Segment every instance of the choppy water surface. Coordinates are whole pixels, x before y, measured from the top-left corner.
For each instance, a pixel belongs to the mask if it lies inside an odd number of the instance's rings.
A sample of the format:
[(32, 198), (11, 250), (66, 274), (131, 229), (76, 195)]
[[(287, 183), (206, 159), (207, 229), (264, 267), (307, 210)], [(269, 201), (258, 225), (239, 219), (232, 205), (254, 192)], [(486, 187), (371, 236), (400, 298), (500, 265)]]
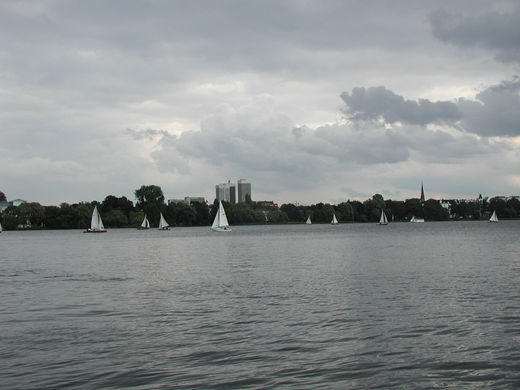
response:
[(494, 223), (468, 222), (375, 225), (363, 224), (235, 227), (232, 233), (211, 233), (208, 228), (179, 228), (168, 231), (113, 230), (99, 235), (71, 231), (5, 232), (0, 235), (0, 378), (2, 388), (225, 388), (336, 388), (341, 389), (402, 388), (518, 388), (520, 381), (520, 221)]

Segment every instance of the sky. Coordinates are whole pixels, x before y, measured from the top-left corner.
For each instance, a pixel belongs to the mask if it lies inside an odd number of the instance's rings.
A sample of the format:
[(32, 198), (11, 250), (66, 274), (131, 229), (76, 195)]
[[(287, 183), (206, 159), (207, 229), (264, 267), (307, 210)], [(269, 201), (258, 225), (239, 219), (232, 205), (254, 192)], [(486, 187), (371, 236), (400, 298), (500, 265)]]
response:
[(252, 182), (252, 199), (307, 204), (326, 202), (335, 204), (351, 199), (365, 200), (377, 193), (395, 201), (419, 196), (423, 180), (426, 198), (467, 198), (520, 195), (520, 2), (514, 1), (449, 0), (432, 2), (399, 0), (377, 1), (310, 0), (214, 1), (90, 1), (74, 0), (8, 1), (0, 1), (0, 188), (10, 200), (20, 198), (46, 205), (102, 200), (108, 195), (125, 196), (134, 201), (134, 190), (144, 185), (160, 185), (167, 200), (200, 195), (213, 202), (216, 184), (243, 178)]

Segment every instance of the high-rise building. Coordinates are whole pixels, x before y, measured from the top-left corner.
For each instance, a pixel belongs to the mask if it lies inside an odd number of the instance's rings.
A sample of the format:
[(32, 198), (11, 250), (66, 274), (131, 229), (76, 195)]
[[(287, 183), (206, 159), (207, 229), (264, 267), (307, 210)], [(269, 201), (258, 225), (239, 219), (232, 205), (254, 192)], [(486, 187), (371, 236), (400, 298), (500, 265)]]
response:
[(246, 198), (246, 194), (247, 196), (248, 194), (251, 199), (251, 184), (248, 180), (244, 179), (239, 179), (238, 182), (238, 202), (245, 202)]
[(235, 184), (228, 181), (228, 183), (219, 184), (215, 186), (216, 190), (216, 197), (217, 201), (224, 201), (232, 203), (236, 203), (236, 188)]

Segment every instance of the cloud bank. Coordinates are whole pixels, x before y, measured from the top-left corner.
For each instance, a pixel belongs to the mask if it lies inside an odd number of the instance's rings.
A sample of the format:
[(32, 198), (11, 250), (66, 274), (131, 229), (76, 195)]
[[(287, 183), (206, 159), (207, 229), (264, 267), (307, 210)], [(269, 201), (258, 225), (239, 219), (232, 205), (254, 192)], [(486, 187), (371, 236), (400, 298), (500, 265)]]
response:
[(487, 137), (498, 136), (516, 137), (520, 135), (520, 79), (516, 77), (512, 80), (503, 82), (499, 85), (492, 86), (482, 91), (476, 95), (476, 101), (469, 101), (465, 99), (458, 99), (454, 102), (445, 101), (433, 102), (426, 99), (408, 100), (383, 87), (359, 88), (354, 88), (351, 93), (346, 92), (342, 93), (341, 97), (347, 106), (343, 111), (348, 115), (350, 120), (356, 121), (368, 119), (374, 120), (380, 118), (385, 122), (391, 124), (398, 122), (422, 126), (433, 124), (446, 125), (460, 128), (468, 133), (472, 133)]
[(474, 196), (478, 194), (512, 194), (520, 192), (519, 147), (519, 26), (520, 6), (517, 1), (458, 0), (449, 2), (383, 1), (375, 3), (319, 0), (246, 2), (237, 0), (211, 1), (110, 1), (48, 0), (25, 2), (7, 0), (0, 3), (0, 189), (11, 198), (24, 198), (49, 204), (97, 199), (112, 194), (133, 198), (133, 190), (144, 184), (159, 184), (169, 199), (198, 194), (212, 200), (215, 184), (230, 179), (249, 178), (256, 197), (285, 201), (338, 201), (376, 192), (399, 198), (414, 196), (422, 178), (432, 196)]
[(467, 16), (460, 13), (454, 13), (441, 9), (431, 13), (429, 18), (434, 36), (444, 42), (451, 43), (460, 47), (470, 47), (475, 46), (480, 47), (494, 51), (498, 60), (506, 62), (520, 62), (520, 22), (520, 11), (518, 7), (510, 6), (506, 6), (502, 12), (491, 10), (487, 10), (478, 15)]
[[(176, 170), (181, 175), (191, 175), (190, 162), (203, 160), (205, 165), (218, 168), (232, 177), (233, 172), (252, 172), (261, 183), (272, 191), (288, 186), (294, 189), (307, 189), (345, 176), (345, 172), (361, 172), (367, 169), (386, 169), (390, 166), (421, 164), (459, 164), (472, 159), (492, 159), (501, 154), (514, 152), (512, 145), (504, 139), (490, 142), (487, 137), (496, 136), (513, 137), (518, 135), (518, 128), (509, 127), (510, 123), (520, 123), (517, 113), (520, 108), (518, 97), (519, 86), (517, 81), (509, 81), (488, 88), (477, 95), (478, 101), (471, 102), (458, 98), (451, 102), (432, 102), (426, 99), (411, 101), (383, 87), (359, 88), (340, 94), (345, 105), (342, 111), (348, 115), (345, 120), (315, 128), (295, 125), (288, 117), (278, 112), (269, 101), (255, 102), (243, 107), (222, 106), (203, 121), (199, 131), (185, 132), (178, 136), (151, 130), (147, 132), (162, 136), (157, 143), (157, 149), (151, 156), (162, 171)], [(504, 108), (503, 115), (494, 108), (499, 101)], [(492, 127), (485, 124), (494, 122)]]

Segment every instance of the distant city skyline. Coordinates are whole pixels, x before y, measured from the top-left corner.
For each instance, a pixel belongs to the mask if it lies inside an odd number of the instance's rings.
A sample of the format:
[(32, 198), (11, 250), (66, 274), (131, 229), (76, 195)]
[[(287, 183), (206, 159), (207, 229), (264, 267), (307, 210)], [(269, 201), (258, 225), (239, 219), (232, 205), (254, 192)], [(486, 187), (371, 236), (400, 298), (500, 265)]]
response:
[[(232, 203), (244, 202), (246, 194), (252, 195), (251, 188), (251, 182), (246, 179), (238, 179), (236, 183), (232, 182), (230, 178), (227, 182), (215, 185), (214, 197), (194, 196), (172, 196), (164, 192), (165, 198), (165, 203), (183, 203), (190, 204), (193, 202), (207, 202), (211, 203), (215, 200), (223, 200)], [(520, 194), (494, 194), (490, 195), (480, 193), (467, 196), (437, 197), (428, 197), (424, 189), (424, 183), (421, 179), (417, 194), (413, 194), (406, 198), (393, 198), (377, 192), (365, 197), (357, 197), (341, 199), (335, 202), (325, 201), (321, 199), (317, 199), (306, 202), (302, 202), (297, 200), (277, 201), (268, 194), (261, 198), (262, 201), (271, 201), (276, 204), (290, 203), (300, 205), (308, 205), (322, 203), (338, 204), (350, 200), (356, 200), (363, 201), (371, 198), (373, 195), (380, 194), (387, 200), (403, 200), (415, 198), (424, 201), (428, 199), (445, 200), (457, 199), (462, 200), (472, 200), (480, 198), (489, 198), (498, 197), (506, 199), (513, 198), (520, 198)], [(62, 201), (52, 204), (48, 204), (41, 202), (37, 199), (23, 200), (19, 198), (13, 199), (8, 197), (8, 202), (3, 202), (5, 207), (15, 201), (17, 205), (23, 202), (38, 202), (44, 205), (58, 205), (64, 202)], [(98, 199), (83, 200), (87, 202), (95, 200), (101, 202), (107, 195), (126, 196), (117, 194), (107, 194)], [(240, 183), (246, 186), (243, 195), (239, 194)], [(133, 196), (127, 198), (134, 201)]]
[(336, 204), (349, 199), (365, 200), (377, 192), (387, 199), (416, 198), (419, 180), (425, 179), (426, 198), (472, 198), (481, 194), (488, 197), (520, 195), (520, 3), (515, 0), (455, 0), (448, 2), (420, 2), (409, 0), (366, 2), (317, 0), (245, 2), (239, 0), (186, 2), (177, 0), (148, 3), (138, 0), (87, 2), (78, 0), (0, 1), (1, 86), (0, 101), (0, 189), (11, 199), (21, 198), (47, 205), (99, 200), (110, 194), (134, 200), (134, 190), (145, 184), (160, 185), (167, 199), (195, 195), (214, 200), (218, 178), (247, 178), (255, 185), (253, 198), (271, 200), (279, 204), (325, 202)]

